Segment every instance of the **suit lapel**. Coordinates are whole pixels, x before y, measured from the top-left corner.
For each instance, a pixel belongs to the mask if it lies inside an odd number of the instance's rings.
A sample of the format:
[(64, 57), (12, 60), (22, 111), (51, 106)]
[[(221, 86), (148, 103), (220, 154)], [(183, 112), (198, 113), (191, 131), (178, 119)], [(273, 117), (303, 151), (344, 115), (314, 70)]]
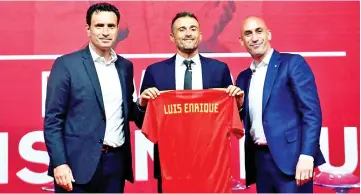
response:
[[(248, 114), (249, 108), (248, 97), (250, 85), (250, 83), (252, 76), (252, 71), (249, 67), (246, 71), (246, 75), (244, 84), (245, 90), (246, 94), (245, 92), (244, 102), (244, 106), (245, 110), (244, 110), (246, 114), (244, 115), (250, 115)], [(248, 123), (249, 118), (248, 117), (245, 122), (245, 124), (246, 130), (250, 129), (250, 125), (248, 128), (249, 122)]]
[(105, 116), (105, 113), (102, 95), (101, 90), (101, 88), (97, 73), (95, 67), (95, 65), (90, 53), (89, 47), (86, 47), (83, 51), (83, 63), (93, 86), (98, 102), (100, 105), (103, 113)]
[(274, 51), (271, 58), (267, 68), (266, 78), (265, 79), (263, 93), (262, 112), (264, 112), (266, 106), (269, 99), (273, 84), (277, 75), (280, 64), (280, 55), (275, 49)]
[(121, 88), (122, 92), (122, 96), (124, 107), (123, 105), (125, 115), (127, 115), (128, 110), (127, 109), (127, 101), (128, 103), (127, 94), (128, 94), (126, 82), (127, 78), (126, 69), (125, 71), (125, 66), (121, 64), (121, 60), (120, 56), (117, 56), (118, 58), (115, 63), (115, 66), (117, 70), (119, 78)]
[(162, 73), (167, 72), (169, 73), (165, 73), (164, 90), (175, 90), (176, 88), (175, 79), (175, 67), (176, 55), (174, 55), (174, 56), (166, 61), (167, 65), (166, 66), (167, 70), (166, 68)]
[(202, 79), (203, 89), (208, 89), (210, 86), (211, 68), (211, 65), (208, 64), (208, 60), (204, 57), (200, 55), (199, 55), (201, 63), (202, 75)]

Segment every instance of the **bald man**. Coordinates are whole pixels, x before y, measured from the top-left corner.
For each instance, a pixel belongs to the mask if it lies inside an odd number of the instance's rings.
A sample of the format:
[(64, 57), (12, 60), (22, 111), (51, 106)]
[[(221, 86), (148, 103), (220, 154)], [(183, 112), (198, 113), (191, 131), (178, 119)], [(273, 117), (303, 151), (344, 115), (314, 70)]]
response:
[(261, 18), (255, 17), (249, 17), (243, 22), (239, 39), (242, 46), (244, 46), (253, 58), (249, 68), (241, 72), (237, 77), (236, 85), (246, 92), (243, 107), (240, 113), (240, 117), (244, 121), (246, 137), (245, 144), (246, 180), (247, 186), (256, 182), (257, 192), (278, 193), (295, 193), (299, 192), (308, 193), (313, 192), (312, 180), (314, 168), (326, 162), (320, 150), (319, 142), (322, 120), (322, 115), (314, 75), (304, 58), (299, 55), (284, 53), (279, 53), (270, 46), (271, 32)]

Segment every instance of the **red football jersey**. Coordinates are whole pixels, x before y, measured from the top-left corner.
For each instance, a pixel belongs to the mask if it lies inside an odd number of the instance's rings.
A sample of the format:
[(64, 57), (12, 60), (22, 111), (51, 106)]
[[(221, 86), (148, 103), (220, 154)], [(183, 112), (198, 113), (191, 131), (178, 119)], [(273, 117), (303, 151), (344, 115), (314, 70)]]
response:
[(183, 90), (163, 92), (154, 100), (150, 100), (148, 104), (144, 121), (142, 131), (148, 139), (154, 143), (158, 143), (161, 167), (163, 192), (232, 192), (230, 140), (230, 133), (235, 134), (239, 138), (243, 137), (244, 133), (239, 116), (235, 98), (228, 95), (224, 90)]

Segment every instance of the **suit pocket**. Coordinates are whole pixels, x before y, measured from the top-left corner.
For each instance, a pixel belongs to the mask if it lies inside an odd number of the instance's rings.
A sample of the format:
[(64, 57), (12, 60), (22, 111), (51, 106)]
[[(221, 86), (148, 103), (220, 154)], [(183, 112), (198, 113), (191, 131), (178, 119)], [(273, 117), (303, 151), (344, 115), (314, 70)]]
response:
[(286, 131), (286, 138), (288, 143), (290, 143), (294, 142), (298, 140), (298, 130), (296, 129), (292, 129), (294, 130)]

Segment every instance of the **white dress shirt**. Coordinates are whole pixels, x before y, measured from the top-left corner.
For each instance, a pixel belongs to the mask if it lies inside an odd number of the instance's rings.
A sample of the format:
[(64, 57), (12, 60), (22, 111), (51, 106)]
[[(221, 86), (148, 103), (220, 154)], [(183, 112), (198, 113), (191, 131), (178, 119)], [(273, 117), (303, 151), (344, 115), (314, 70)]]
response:
[(253, 60), (250, 67), (252, 71), (252, 77), (250, 83), (248, 98), (249, 102), (249, 110), (251, 125), (250, 133), (256, 145), (257, 144), (267, 144), (262, 123), (262, 110), (263, 92), (264, 84), (268, 66), (271, 57), (273, 52), (273, 48), (264, 58), (257, 66)]
[(90, 52), (93, 59), (98, 77), (100, 83), (104, 106), (106, 117), (106, 126), (104, 139), (103, 144), (113, 147), (118, 147), (122, 145), (125, 141), (123, 129), (124, 121), (122, 114), (122, 105), (123, 101), (122, 96), (122, 90), (117, 70), (115, 66), (115, 61), (117, 60), (117, 56), (113, 49), (111, 52), (111, 60), (107, 62), (104, 57), (99, 56), (89, 45)]
[[(199, 54), (197, 54), (192, 58), (187, 60), (192, 60), (194, 63), (191, 64), (192, 72), (192, 89), (195, 90), (199, 89), (203, 89), (202, 74), (202, 69)], [(186, 69), (186, 65), (182, 62), (186, 59), (178, 54), (176, 54), (175, 67), (176, 91), (177, 90), (183, 90), (184, 88), (184, 78)]]

